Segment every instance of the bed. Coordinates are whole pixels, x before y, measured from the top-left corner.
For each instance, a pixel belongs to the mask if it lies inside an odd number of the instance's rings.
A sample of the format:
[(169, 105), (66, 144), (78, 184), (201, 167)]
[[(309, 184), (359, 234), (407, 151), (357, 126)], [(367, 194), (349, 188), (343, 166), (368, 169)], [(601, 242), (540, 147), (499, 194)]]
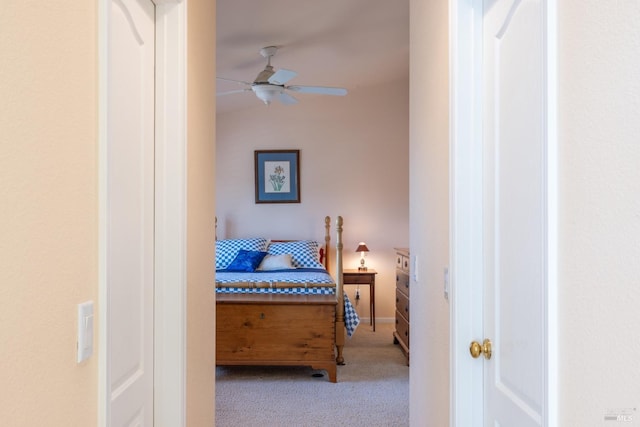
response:
[(270, 240), (262, 238), (216, 240), (216, 365), (310, 366), (314, 369), (325, 370), (331, 382), (337, 382), (337, 365), (344, 364), (343, 350), (346, 337), (354, 332), (359, 320), (343, 290), (342, 273), (342, 217), (336, 219), (336, 254), (335, 279), (328, 273), (328, 258), (330, 238), (330, 218), (326, 216), (324, 245), (310, 240)]

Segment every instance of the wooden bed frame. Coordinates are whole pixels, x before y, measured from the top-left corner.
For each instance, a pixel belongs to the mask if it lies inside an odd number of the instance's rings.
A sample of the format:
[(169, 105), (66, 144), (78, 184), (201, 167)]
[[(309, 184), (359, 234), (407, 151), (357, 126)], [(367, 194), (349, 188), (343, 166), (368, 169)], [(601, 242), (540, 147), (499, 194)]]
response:
[[(343, 247), (342, 240), (343, 219), (339, 216), (336, 221), (336, 260), (335, 275), (336, 291), (335, 295), (234, 294), (216, 294), (216, 366), (248, 365), (277, 366), (310, 366), (314, 369), (326, 370), (331, 382), (337, 382), (337, 364), (344, 364), (343, 352), (345, 336), (342, 251)], [(323, 264), (328, 271), (328, 260), (330, 236), (330, 219), (327, 215), (325, 219), (325, 239)]]

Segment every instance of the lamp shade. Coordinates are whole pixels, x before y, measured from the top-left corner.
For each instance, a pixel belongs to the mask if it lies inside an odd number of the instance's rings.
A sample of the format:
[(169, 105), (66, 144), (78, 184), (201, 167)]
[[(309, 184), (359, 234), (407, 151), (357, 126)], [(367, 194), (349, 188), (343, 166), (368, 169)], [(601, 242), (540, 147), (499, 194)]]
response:
[(355, 252), (368, 252), (369, 250), (365, 242), (360, 242)]
[(282, 89), (280, 86), (264, 85), (257, 85), (252, 87), (252, 89), (255, 93), (258, 98), (263, 101), (266, 105), (270, 105), (273, 100), (278, 96), (282, 94)]

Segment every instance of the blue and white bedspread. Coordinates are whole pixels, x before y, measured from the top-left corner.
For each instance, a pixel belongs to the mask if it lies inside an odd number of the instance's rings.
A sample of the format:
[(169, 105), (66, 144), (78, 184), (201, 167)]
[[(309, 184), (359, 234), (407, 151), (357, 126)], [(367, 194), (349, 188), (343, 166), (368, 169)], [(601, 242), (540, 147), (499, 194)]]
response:
[[(287, 294), (310, 295), (335, 295), (335, 282), (325, 269), (296, 269), (289, 270), (245, 272), (239, 273), (216, 270), (216, 293), (255, 294)], [(345, 326), (348, 336), (352, 336), (360, 322), (359, 316), (345, 292), (344, 296)]]
[(293, 284), (314, 285), (327, 285), (334, 286), (335, 282), (329, 273), (325, 269), (309, 268), (299, 268), (297, 269), (290, 269), (263, 271), (245, 272), (232, 272), (221, 270), (216, 270), (216, 282), (218, 285), (225, 284), (235, 285), (245, 283), (254, 284), (254, 286), (285, 283)]

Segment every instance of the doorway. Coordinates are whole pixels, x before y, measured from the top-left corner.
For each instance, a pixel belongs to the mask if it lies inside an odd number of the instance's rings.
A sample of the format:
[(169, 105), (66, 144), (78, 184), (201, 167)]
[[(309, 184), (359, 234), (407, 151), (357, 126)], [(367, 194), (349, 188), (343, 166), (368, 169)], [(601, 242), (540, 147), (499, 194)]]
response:
[[(494, 395), (509, 396), (511, 407), (523, 410), (515, 424), (556, 426), (556, 287), (556, 218), (555, 53), (554, 1), (503, 2), (499, 0), (490, 2), (451, 1), (451, 80), (453, 96), (451, 100), (452, 223), (452, 273), (455, 278), (451, 322), (452, 351), (451, 368), (452, 408), (450, 425), (469, 426), (486, 425), (496, 418), (513, 425), (506, 414), (491, 415), (508, 404), (495, 405)], [(524, 391), (510, 374), (534, 365), (540, 368), (540, 389)], [(494, 340), (494, 353), (488, 360), (473, 360), (469, 354), (469, 343), (474, 340), (482, 341), (486, 337)], [(520, 326), (511, 333), (501, 321), (512, 319)], [(525, 301), (521, 297), (533, 290), (537, 296)], [(520, 182), (521, 187), (509, 189), (509, 182)], [(525, 310), (538, 299), (536, 311)], [(538, 330), (541, 335), (539, 339), (526, 325)], [(506, 241), (504, 232), (510, 228), (512, 232)], [(530, 206), (534, 210), (519, 211), (523, 206)], [(520, 305), (523, 310), (509, 310)], [(533, 257), (523, 256), (529, 250)], [(529, 287), (518, 289), (525, 282)], [(530, 149), (528, 156), (520, 155)]]
[[(185, 111), (186, 83), (186, 2), (177, 0), (156, 1), (155, 12), (155, 59), (156, 63), (155, 82), (155, 238), (154, 297), (154, 374), (153, 417), (157, 425), (184, 425), (186, 417), (185, 399), (186, 389), (186, 180), (186, 115)], [(110, 23), (111, 0), (101, 0), (99, 6), (99, 58), (100, 82), (99, 91), (100, 107), (99, 128), (100, 150), (100, 221), (99, 334), (100, 347), (98, 419), (101, 426), (110, 426), (108, 382), (110, 365), (108, 336), (110, 325), (107, 317), (109, 288), (106, 273), (107, 251), (106, 238), (109, 227), (107, 220), (107, 121), (109, 81), (108, 30)]]

